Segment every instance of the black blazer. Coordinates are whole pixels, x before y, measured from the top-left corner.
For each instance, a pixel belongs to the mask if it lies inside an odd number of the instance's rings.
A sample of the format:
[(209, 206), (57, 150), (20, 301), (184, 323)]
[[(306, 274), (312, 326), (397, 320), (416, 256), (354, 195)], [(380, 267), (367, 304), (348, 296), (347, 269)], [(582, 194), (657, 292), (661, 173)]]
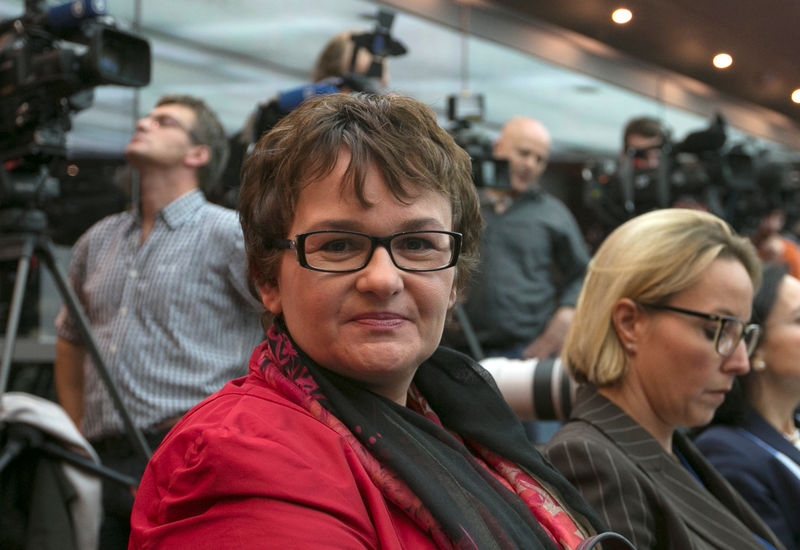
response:
[(765, 546), (755, 538), (754, 533), (781, 550), (783, 545), (730, 485), (710, 465), (684, 434), (676, 431), (673, 440), (674, 449), (681, 454), (702, 481), (702, 486), (689, 470), (668, 454), (648, 432), (618, 407), (595, 391), (593, 387), (580, 387), (570, 420), (554, 436), (545, 448), (545, 454), (552, 462), (577, 488), (611, 528), (626, 537), (640, 550), (689, 550), (693, 549), (742, 550), (765, 550)]
[(695, 441), (696, 446), (700, 449), (709, 461), (737, 490), (781, 540), (788, 550), (800, 550), (800, 477), (796, 474), (800, 467), (800, 451), (788, 441), (756, 412), (751, 410), (742, 428), (783, 455), (798, 467), (794, 472), (771, 453), (737, 428), (719, 425), (705, 430)]

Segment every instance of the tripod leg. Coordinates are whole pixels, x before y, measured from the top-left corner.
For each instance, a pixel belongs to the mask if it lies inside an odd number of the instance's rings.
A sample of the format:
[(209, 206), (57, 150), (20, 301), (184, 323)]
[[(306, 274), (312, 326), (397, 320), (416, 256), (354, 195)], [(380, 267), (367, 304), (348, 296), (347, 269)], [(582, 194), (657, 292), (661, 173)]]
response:
[(16, 276), (8, 315), (4, 349), (0, 366), (0, 394), (4, 393), (7, 387), (15, 346), (25, 289), (29, 272), (30, 262), (33, 253), (35, 237), (31, 236), (25, 238), (22, 244), (18, 263)]
[(469, 320), (460, 302), (455, 304), (454, 311), (465, 337), (474, 359), (478, 361), (482, 360), (485, 357), (481, 346)]
[(48, 242), (40, 241), (37, 250), (44, 261), (55, 281), (65, 305), (75, 322), (80, 334), (84, 345), (92, 358), (94, 365), (119, 413), (126, 428), (126, 432), (134, 446), (147, 461), (153, 455), (140, 429), (135, 426), (114, 382), (110, 376), (109, 371), (91, 332), (88, 320), (73, 289), (56, 264), (52, 250)]

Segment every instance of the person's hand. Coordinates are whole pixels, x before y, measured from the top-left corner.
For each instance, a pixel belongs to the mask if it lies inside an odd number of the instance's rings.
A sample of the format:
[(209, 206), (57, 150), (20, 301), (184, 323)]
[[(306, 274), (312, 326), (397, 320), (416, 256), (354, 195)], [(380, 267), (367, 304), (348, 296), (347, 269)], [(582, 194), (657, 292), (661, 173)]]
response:
[(549, 358), (559, 353), (566, 337), (567, 332), (574, 316), (574, 307), (562, 306), (555, 311), (542, 334), (528, 346), (523, 351), (523, 358)]

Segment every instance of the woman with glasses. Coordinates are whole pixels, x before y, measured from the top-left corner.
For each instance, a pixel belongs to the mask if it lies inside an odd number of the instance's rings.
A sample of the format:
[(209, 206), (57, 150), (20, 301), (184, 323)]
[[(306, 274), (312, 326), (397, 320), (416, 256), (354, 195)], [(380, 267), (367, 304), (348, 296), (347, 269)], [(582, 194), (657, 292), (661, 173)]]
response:
[(496, 548), (575, 549), (603, 529), (602, 522), (569, 483), (528, 443), (523, 429), (484, 371), (466, 356), (438, 347), (446, 316), (475, 263), (481, 225), (468, 156), (439, 125), (431, 108), (404, 97), (333, 94), (307, 100), (260, 140), (244, 168), (240, 210), (251, 274), (268, 313), (266, 340), (253, 351), (248, 377), (236, 380), (186, 414), (155, 453), (140, 484), (132, 520), (131, 548), (410, 548)]
[(779, 547), (780, 543), (742, 498), (715, 471), (681, 430), (708, 423), (738, 375), (748, 372), (748, 353), (756, 344), (759, 327), (749, 324), (752, 297), (760, 279), (760, 264), (749, 241), (734, 234), (726, 223), (711, 214), (694, 210), (664, 209), (642, 215), (623, 224), (608, 236), (591, 261), (561, 358), (580, 384), (570, 419), (546, 445), (545, 455), (571, 481), (614, 530), (626, 536), (639, 550), (662, 549), (759, 549)]
[(784, 266), (768, 266), (763, 273), (763, 282), (754, 300), (752, 318), (761, 324), (762, 333), (751, 359), (751, 371), (737, 379), (737, 383), (715, 415), (711, 427), (703, 431), (694, 442), (713, 465), (740, 493), (780, 539), (788, 550), (800, 550), (800, 432), (798, 425), (797, 409), (800, 405), (800, 281), (788, 274)]

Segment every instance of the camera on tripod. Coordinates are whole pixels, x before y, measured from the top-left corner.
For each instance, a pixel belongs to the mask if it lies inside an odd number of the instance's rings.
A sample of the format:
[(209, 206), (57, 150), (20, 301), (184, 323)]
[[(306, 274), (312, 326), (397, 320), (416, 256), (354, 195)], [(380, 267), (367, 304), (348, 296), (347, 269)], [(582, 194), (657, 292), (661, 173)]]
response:
[(486, 136), (476, 132), (472, 129), (472, 124), (483, 120), (485, 103), (483, 94), (469, 94), (464, 93), (457, 95), (448, 96), (448, 118), (453, 124), (449, 131), (456, 143), (468, 153), (472, 160), (472, 173), (474, 185), (480, 188), (511, 189), (509, 165), (508, 160), (495, 158), (493, 152), (493, 142)]
[(584, 179), (588, 185), (584, 201), (607, 231), (635, 216), (654, 209), (676, 206), (700, 207), (728, 220), (730, 214), (727, 203), (734, 193), (753, 184), (756, 159), (741, 147), (725, 150), (727, 139), (727, 124), (723, 117), (717, 113), (706, 128), (692, 132), (679, 141), (673, 142), (665, 131), (659, 143), (643, 148), (629, 147), (617, 163), (597, 163), (584, 169)]
[(58, 186), (51, 175), (49, 165), (66, 158), (66, 132), (71, 129), (71, 114), (90, 106), (93, 100), (93, 88), (100, 85), (145, 86), (150, 80), (150, 48), (148, 42), (133, 34), (117, 29), (112, 19), (106, 16), (104, 0), (77, 0), (46, 9), (44, 0), (26, 0), (25, 14), (18, 18), (0, 22), (0, 177), (2, 184), (0, 199), (0, 261), (17, 260), (16, 276), (7, 315), (4, 345), (0, 362), (0, 396), (7, 388), (31, 262), (34, 257), (49, 270), (86, 348), (132, 439), (144, 457), (149, 457), (150, 451), (141, 431), (134, 424), (109, 374), (76, 294), (56, 263), (50, 239), (46, 236), (47, 218), (41, 209), (43, 201), (58, 195)]
[(20, 17), (0, 22), (0, 160), (3, 164), (0, 182), (0, 208), (37, 206), (47, 200), (58, 196), (58, 184), (49, 176), (47, 164), (54, 159), (66, 157), (66, 134), (71, 128), (71, 114), (87, 108), (93, 103), (93, 87), (107, 84), (138, 87), (148, 84), (150, 79), (150, 47), (146, 40), (118, 28), (114, 20), (105, 14), (105, 0), (76, 0), (46, 9), (44, 0), (26, 0), (25, 13)]

